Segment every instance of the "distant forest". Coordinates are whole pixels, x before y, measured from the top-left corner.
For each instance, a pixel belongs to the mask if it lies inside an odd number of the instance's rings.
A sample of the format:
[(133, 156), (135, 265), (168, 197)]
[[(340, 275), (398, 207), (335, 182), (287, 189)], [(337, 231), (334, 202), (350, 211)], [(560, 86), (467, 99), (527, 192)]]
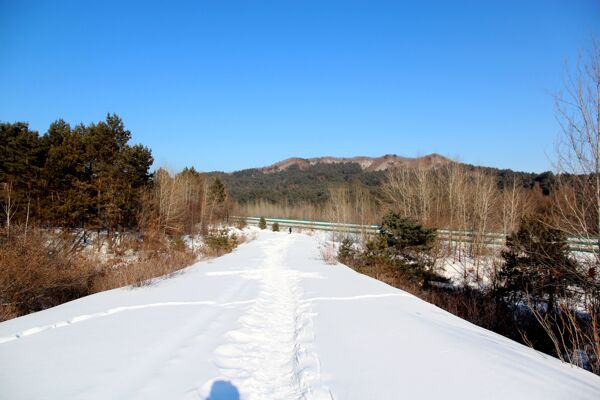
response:
[[(358, 185), (368, 189), (374, 199), (384, 199), (382, 187), (386, 179), (386, 171), (364, 171), (358, 163), (337, 163), (327, 164), (323, 163), (313, 165), (305, 169), (301, 169), (294, 165), (282, 171), (266, 173), (259, 169), (248, 169), (230, 173), (214, 172), (210, 175), (219, 176), (224, 183), (232, 200), (242, 204), (263, 200), (273, 203), (279, 203), (286, 202), (291, 205), (303, 203), (310, 203), (321, 205), (327, 202), (330, 196), (329, 188), (337, 186), (353, 186)], [(479, 170), (491, 175), (496, 176), (498, 189), (502, 190), (506, 187), (515, 179), (525, 188), (530, 189), (538, 188), (545, 195), (550, 195), (555, 181), (555, 175), (551, 172), (536, 173), (518, 172), (507, 169), (500, 169), (462, 164), (469, 171)]]

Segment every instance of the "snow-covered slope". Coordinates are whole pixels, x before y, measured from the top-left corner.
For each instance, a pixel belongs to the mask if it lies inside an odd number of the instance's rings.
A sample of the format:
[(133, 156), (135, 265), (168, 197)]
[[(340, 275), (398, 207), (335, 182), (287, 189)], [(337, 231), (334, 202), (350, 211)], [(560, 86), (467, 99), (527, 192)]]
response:
[(320, 260), (317, 239), (299, 234), (260, 232), (257, 239), (218, 259), (198, 263), (173, 278), (162, 280), (149, 287), (108, 291), (0, 324), (0, 399), (280, 399), (520, 399), (600, 399), (600, 378), (475, 326), (399, 290), (359, 274), (342, 265), (330, 266)]

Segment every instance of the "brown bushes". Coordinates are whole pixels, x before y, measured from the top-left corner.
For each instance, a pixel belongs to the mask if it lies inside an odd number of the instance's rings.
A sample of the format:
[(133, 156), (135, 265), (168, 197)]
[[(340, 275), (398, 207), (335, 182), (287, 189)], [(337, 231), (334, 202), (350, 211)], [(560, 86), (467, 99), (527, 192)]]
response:
[[(199, 255), (187, 246), (181, 237), (147, 233), (144, 237), (131, 234), (121, 236), (118, 241), (110, 241), (97, 237), (91, 242), (89, 236), (80, 232), (76, 234), (64, 231), (60, 233), (38, 229), (30, 230), (26, 233), (13, 227), (10, 236), (0, 237), (0, 320), (6, 320), (61, 304), (90, 294), (121, 287), (130, 286), (137, 287), (152, 284), (154, 278), (171, 276), (194, 262)], [(208, 234), (204, 239), (204, 244), (200, 249), (201, 254), (208, 257), (216, 257), (232, 251), (239, 244), (248, 239), (243, 235), (230, 234), (225, 228)], [(81, 243), (87, 241), (87, 246)]]
[(163, 236), (162, 238), (149, 238), (141, 244), (141, 248), (137, 251), (136, 258), (130, 261), (119, 259), (114, 260), (103, 267), (93, 281), (90, 290), (93, 293), (125, 286), (132, 285), (137, 287), (151, 284), (154, 278), (171, 276), (178, 271), (193, 263), (196, 258), (194, 252), (187, 248), (181, 240), (172, 241)]
[(358, 272), (374, 278), (412, 294), (453, 314), (472, 323), (523, 343), (521, 332), (528, 331), (531, 337), (538, 337), (538, 348), (546, 352), (550, 352), (545, 343), (539, 343), (542, 338), (544, 334), (533, 330), (531, 318), (522, 315), (519, 319), (514, 318), (514, 311), (504, 303), (498, 300), (491, 291), (483, 291), (467, 287), (454, 287), (438, 282), (431, 282), (425, 285), (415, 281), (398, 269), (383, 261), (379, 261), (368, 265), (357, 263), (355, 258), (346, 259), (345, 263), (350, 266)]
[(23, 232), (12, 232), (10, 239), (4, 237), (0, 245), (0, 319), (5, 320), (54, 306), (88, 294), (90, 285), (96, 274), (92, 264), (84, 257), (77, 253), (70, 251), (71, 246), (65, 237), (49, 236), (40, 231), (29, 231), (27, 235)]
[[(600, 332), (598, 328), (598, 318), (595, 306), (588, 306), (585, 312), (581, 308), (581, 297), (561, 297), (557, 307), (553, 307), (546, 294), (535, 298), (527, 291), (521, 301), (502, 290), (503, 282), (500, 278), (487, 287), (474, 288), (467, 285), (457, 286), (450, 283), (437, 280), (431, 281), (417, 281), (396, 265), (386, 255), (387, 249), (376, 246), (377, 242), (373, 241), (367, 243), (362, 250), (356, 249), (348, 239), (341, 243), (338, 258), (359, 272), (406, 291), (463, 319), (546, 353), (555, 356), (564, 361), (600, 374)], [(559, 263), (559, 256), (551, 255), (552, 263)], [(556, 285), (559, 277), (554, 276), (551, 283)], [(554, 246), (557, 240), (552, 238), (551, 242)], [(533, 277), (530, 271), (526, 271), (529, 277)], [(522, 282), (523, 278), (519, 278), (516, 282)], [(538, 261), (534, 267), (540, 267)], [(535, 284), (540, 284), (538, 277)]]
[[(12, 229), (10, 237), (0, 237), (0, 320), (6, 320), (51, 307), (97, 292), (131, 285), (135, 287), (151, 284), (153, 278), (169, 276), (194, 262), (198, 256), (180, 239), (163, 236), (146, 236), (144, 240), (132, 238), (122, 239), (101, 257), (99, 250), (102, 246), (91, 245), (84, 247), (79, 242), (82, 235), (64, 232), (59, 233), (37, 229), (25, 232)], [(100, 244), (104, 240), (96, 239)]]
[(321, 246), (320, 246), (319, 250), (321, 258), (326, 264), (330, 265), (334, 265), (337, 263), (336, 250), (332, 242), (331, 244), (328, 243)]

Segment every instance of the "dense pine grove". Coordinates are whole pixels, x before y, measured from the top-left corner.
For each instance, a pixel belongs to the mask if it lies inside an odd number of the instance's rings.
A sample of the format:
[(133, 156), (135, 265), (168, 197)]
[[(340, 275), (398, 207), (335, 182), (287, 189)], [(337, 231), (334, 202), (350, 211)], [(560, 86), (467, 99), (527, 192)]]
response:
[(34, 222), (48, 226), (99, 228), (111, 230), (137, 225), (136, 214), (139, 207), (140, 189), (151, 181), (149, 169), (153, 161), (151, 151), (144, 145), (130, 145), (131, 132), (126, 129), (121, 118), (114, 114), (108, 114), (105, 121), (72, 127), (63, 120), (54, 121), (45, 134), (30, 130), (27, 123), (0, 123), (0, 181), (3, 185), (5, 225), (17, 222), (30, 224)]

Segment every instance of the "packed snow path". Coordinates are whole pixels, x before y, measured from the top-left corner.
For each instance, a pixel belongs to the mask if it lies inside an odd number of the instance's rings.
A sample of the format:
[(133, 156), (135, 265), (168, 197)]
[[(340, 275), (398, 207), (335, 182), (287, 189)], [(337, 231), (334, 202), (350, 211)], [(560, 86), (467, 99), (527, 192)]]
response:
[(290, 237), (279, 236), (265, 242), (265, 255), (260, 268), (249, 275), (258, 280), (260, 287), (260, 291), (255, 303), (239, 320), (240, 326), (225, 335), (227, 342), (216, 349), (215, 353), (216, 364), (224, 375), (238, 383), (247, 391), (249, 399), (313, 399), (316, 391), (319, 398), (331, 398), (321, 389), (313, 389), (310, 384), (318, 378), (318, 364), (315, 356), (311, 351), (313, 337), (310, 304), (301, 304), (301, 293), (298, 283), (302, 275), (297, 271), (284, 268)]
[(0, 399), (195, 399), (202, 400), (307, 399), (495, 399), (600, 399), (600, 378), (582, 370), (573, 368), (486, 330), (474, 326), (408, 294), (350, 270), (342, 265), (326, 265), (319, 257), (320, 238), (304, 235), (259, 231), (256, 238), (223, 257), (195, 264), (175, 277), (159, 280), (153, 285), (135, 289), (125, 288), (101, 293), (0, 324)]

